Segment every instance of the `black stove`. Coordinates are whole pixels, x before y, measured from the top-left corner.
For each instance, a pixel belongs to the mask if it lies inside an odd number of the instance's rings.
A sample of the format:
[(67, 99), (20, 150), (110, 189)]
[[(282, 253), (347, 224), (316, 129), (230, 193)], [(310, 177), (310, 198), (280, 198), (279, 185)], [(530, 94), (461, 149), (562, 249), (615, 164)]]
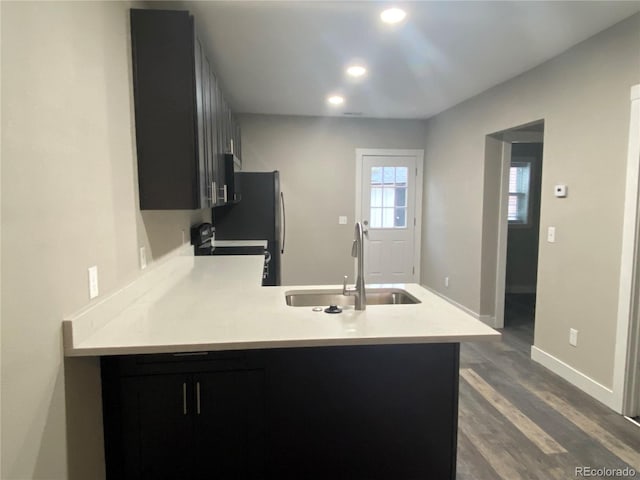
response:
[(195, 256), (223, 255), (264, 255), (264, 262), (262, 286), (271, 286), (276, 285), (275, 281), (275, 276), (271, 270), (270, 265), (272, 256), (269, 250), (262, 246), (256, 245), (238, 246), (240, 245), (228, 246), (214, 246), (213, 242), (215, 238), (215, 227), (209, 223), (202, 223), (191, 228), (191, 242), (194, 247), (194, 252)]

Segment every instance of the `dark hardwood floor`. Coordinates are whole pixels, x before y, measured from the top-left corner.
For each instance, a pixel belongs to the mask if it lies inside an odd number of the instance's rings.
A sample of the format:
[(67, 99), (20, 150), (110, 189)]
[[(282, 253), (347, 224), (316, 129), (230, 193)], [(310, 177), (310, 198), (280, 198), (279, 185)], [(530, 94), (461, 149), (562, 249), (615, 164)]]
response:
[[(640, 428), (530, 359), (530, 347), (533, 342), (533, 318), (535, 298), (518, 295), (507, 299), (505, 310), (505, 326), (502, 342), (470, 343), (461, 345), (458, 450), (457, 480), (522, 480), (577, 479), (640, 478)], [(614, 471), (580, 476), (578, 469), (620, 469), (621, 476)]]

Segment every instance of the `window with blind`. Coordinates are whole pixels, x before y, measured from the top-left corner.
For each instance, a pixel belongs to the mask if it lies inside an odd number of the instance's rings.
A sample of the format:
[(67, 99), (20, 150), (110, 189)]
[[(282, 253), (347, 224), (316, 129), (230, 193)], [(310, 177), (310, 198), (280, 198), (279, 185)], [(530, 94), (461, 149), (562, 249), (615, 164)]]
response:
[(531, 162), (512, 162), (509, 174), (509, 187), (508, 218), (509, 224), (516, 225), (529, 225), (530, 221), (530, 197), (531, 175)]

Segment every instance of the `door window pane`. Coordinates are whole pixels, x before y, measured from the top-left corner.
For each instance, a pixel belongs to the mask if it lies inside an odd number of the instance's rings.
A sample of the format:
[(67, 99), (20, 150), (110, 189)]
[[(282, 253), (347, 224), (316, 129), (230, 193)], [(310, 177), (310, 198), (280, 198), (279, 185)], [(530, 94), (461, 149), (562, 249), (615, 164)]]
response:
[(382, 188), (376, 187), (372, 187), (371, 190), (371, 207), (382, 207)]
[(382, 227), (385, 228), (393, 228), (394, 226), (394, 209), (392, 208), (383, 208), (382, 221)]
[(381, 228), (382, 226), (382, 208), (371, 208), (370, 217), (370, 227), (373, 228)]
[(395, 206), (406, 206), (406, 187), (396, 187), (395, 190)]
[(385, 185), (394, 184), (395, 180), (395, 167), (384, 167), (384, 171), (383, 175), (384, 183)]
[(406, 207), (396, 207), (395, 209), (394, 226), (395, 227), (406, 227)]
[(382, 183), (382, 167), (372, 167), (371, 170), (371, 184), (378, 184)]
[(408, 172), (408, 168), (406, 167), (397, 167), (396, 170), (396, 178), (395, 183), (397, 184), (401, 184), (406, 185), (407, 181)]
[(407, 228), (407, 197), (408, 167), (388, 167), (371, 167), (370, 186), (370, 228)]
[(386, 207), (393, 207), (395, 202), (395, 197), (394, 190), (393, 188), (385, 187), (383, 190), (383, 206)]

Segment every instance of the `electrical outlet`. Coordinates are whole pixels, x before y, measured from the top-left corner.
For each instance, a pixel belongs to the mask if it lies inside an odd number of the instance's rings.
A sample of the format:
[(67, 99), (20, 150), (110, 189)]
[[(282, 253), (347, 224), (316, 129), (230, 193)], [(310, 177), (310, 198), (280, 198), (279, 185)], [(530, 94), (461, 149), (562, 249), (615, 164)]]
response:
[(337, 222), (341, 225), (346, 225), (348, 220), (347, 217), (348, 216), (339, 216), (339, 222)]
[(569, 334), (569, 342), (571, 346), (577, 347), (578, 337), (578, 330), (571, 328)]
[(449, 286), (449, 278), (447, 275), (444, 279), (444, 284), (447, 289)]
[(97, 297), (99, 293), (98, 284), (98, 273), (97, 266), (93, 266), (88, 269), (89, 285), (89, 298), (92, 299)]
[(146, 250), (144, 246), (142, 247), (140, 247), (139, 253), (140, 263), (140, 267), (141, 269), (145, 269), (147, 266), (146, 254)]
[(181, 232), (181, 243), (184, 244), (186, 243), (186, 233), (184, 229), (182, 229)]
[(550, 243), (555, 243), (556, 239), (556, 230), (554, 226), (550, 226), (548, 227), (547, 236), (547, 241)]

